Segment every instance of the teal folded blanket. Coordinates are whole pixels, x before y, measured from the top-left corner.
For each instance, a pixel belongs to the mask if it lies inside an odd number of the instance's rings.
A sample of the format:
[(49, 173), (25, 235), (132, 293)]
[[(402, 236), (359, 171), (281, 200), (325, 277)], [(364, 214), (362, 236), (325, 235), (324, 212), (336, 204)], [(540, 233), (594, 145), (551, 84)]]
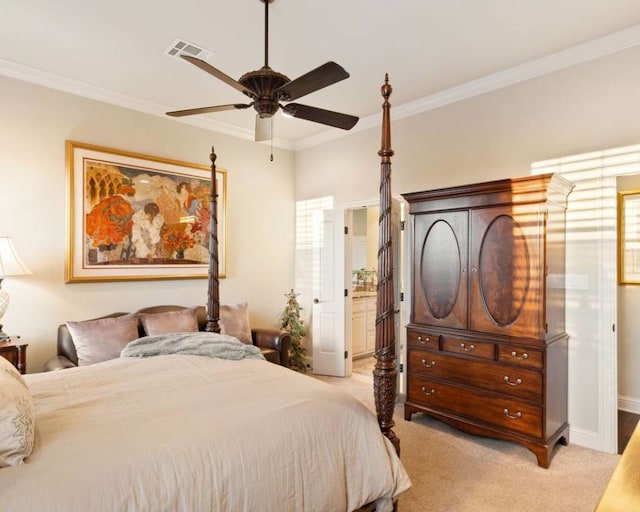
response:
[(119, 355), (123, 357), (147, 357), (160, 355), (175, 354), (195, 355), (234, 360), (239, 360), (247, 358), (258, 359), (265, 359), (258, 347), (243, 343), (236, 338), (228, 335), (206, 332), (190, 332), (186, 333), (176, 333), (146, 336), (129, 342)]

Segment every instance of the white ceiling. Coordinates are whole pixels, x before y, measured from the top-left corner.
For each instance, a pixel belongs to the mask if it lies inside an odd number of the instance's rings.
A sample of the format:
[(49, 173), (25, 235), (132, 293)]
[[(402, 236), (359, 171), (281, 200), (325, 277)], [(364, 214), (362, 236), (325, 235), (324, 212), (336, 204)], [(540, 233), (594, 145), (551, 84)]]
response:
[[(360, 116), (356, 130), (375, 125), (380, 116), (380, 87), (387, 72), (394, 90), (391, 100), (396, 115), (408, 115), (629, 47), (640, 44), (640, 0), (276, 0), (270, 5), (269, 66), (293, 79), (333, 59), (350, 73), (350, 78), (302, 98), (298, 102)], [(209, 63), (235, 79), (264, 65), (264, 4), (258, 0), (111, 0), (107, 2), (80, 0), (0, 0), (0, 74), (10, 76), (164, 117), (165, 111), (246, 101), (242, 94), (183, 60), (165, 56), (164, 51), (179, 37), (213, 52)], [(342, 135), (342, 131), (306, 121), (286, 118), (279, 113), (274, 120), (275, 144), (294, 150)], [(215, 113), (173, 120), (253, 139), (254, 110)]]

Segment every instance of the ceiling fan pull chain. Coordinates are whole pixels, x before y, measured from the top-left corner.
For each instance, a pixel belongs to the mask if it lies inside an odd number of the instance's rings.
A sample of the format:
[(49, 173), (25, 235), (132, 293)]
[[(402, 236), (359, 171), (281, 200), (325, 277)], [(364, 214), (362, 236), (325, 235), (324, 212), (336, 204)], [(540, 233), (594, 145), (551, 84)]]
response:
[(271, 125), (270, 134), (271, 134), (270, 141), (270, 161), (273, 162), (273, 117), (271, 117), (270, 120)]

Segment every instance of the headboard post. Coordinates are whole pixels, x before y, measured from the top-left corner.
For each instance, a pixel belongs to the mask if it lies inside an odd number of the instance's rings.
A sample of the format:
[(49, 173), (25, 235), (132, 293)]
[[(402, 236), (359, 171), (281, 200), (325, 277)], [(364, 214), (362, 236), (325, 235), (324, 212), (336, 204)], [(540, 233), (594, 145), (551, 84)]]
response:
[(220, 304), (219, 297), (219, 277), (218, 244), (218, 230), (217, 207), (218, 194), (217, 189), (216, 169), (215, 162), (217, 157), (212, 146), (210, 155), (211, 165), (211, 185), (210, 208), (210, 224), (209, 257), (207, 319), (205, 331), (210, 332), (220, 332), (219, 317), (219, 308)]
[(381, 157), (380, 190), (380, 201), (378, 267), (375, 352), (376, 362), (374, 370), (374, 391), (377, 416), (381, 431), (393, 444), (398, 454), (400, 453), (400, 441), (391, 428), (395, 425), (393, 418), (396, 396), (397, 369), (396, 371), (393, 266), (391, 210), (391, 157), (394, 153), (391, 148), (390, 121), (390, 107), (389, 98), (392, 92), (392, 88), (388, 81), (388, 74), (385, 74), (385, 82), (381, 88), (381, 92), (384, 99), (383, 110), (381, 150), (377, 153)]

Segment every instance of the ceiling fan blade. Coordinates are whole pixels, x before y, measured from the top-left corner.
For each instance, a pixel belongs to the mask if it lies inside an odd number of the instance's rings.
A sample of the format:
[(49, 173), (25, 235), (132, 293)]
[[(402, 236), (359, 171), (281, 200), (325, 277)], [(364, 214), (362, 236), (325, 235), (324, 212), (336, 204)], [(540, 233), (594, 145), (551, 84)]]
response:
[(246, 109), (252, 106), (252, 104), (228, 104), (226, 105), (222, 105), (189, 109), (167, 112), (166, 115), (174, 117), (179, 117), (200, 114), (224, 111), (238, 109)]
[(346, 70), (334, 62), (330, 61), (289, 82), (278, 88), (275, 92), (278, 97), (286, 101), (291, 101), (328, 86), (347, 78), (350, 76)]
[(264, 141), (271, 140), (272, 136), (272, 123), (273, 117), (266, 118), (262, 118), (256, 113), (255, 132), (255, 142), (260, 142)]
[(301, 104), (292, 103), (282, 107), (284, 112), (289, 115), (296, 118), (303, 119), (347, 130), (351, 129), (358, 121), (358, 117)]
[(256, 92), (238, 82), (221, 71), (202, 60), (195, 57), (183, 54), (180, 57), (196, 66), (206, 72), (210, 74), (234, 88), (246, 95), (250, 97), (256, 96)]

